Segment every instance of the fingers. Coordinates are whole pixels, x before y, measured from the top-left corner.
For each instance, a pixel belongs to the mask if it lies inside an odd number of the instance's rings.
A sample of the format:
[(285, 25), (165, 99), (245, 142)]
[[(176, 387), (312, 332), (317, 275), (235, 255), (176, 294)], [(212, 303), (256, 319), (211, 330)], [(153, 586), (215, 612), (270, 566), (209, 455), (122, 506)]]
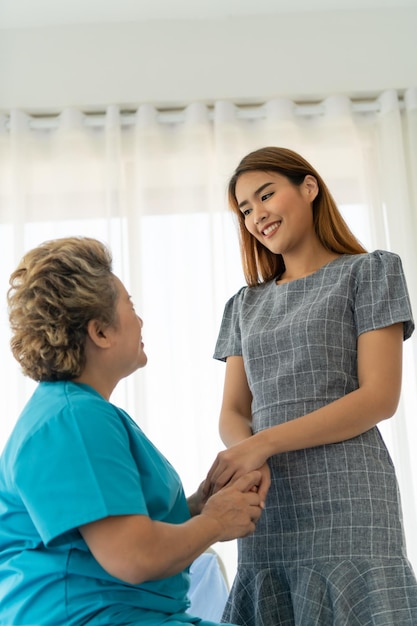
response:
[(215, 493), (214, 486), (210, 478), (208, 476), (204, 482), (203, 491), (204, 496), (207, 498), (214, 494)]
[(214, 493), (214, 487), (213, 476), (215, 473), (217, 469), (218, 465), (218, 460), (216, 459), (212, 465), (208, 473), (204, 482), (203, 491), (204, 494), (208, 497)]
[(255, 498), (251, 499), (252, 500), (248, 502), (249, 508), (249, 513), (251, 521), (255, 523), (258, 521), (262, 513), (262, 508), (260, 499), (258, 495), (259, 494), (255, 494)]
[(261, 484), (262, 476), (261, 472), (257, 470), (254, 470), (238, 478), (233, 482), (233, 486), (243, 492), (248, 492), (250, 491), (259, 495), (259, 487)]
[(258, 488), (258, 494), (260, 498), (262, 505), (263, 507), (264, 505), (271, 482), (270, 478), (263, 478)]
[(220, 475), (213, 474), (211, 479), (209, 478), (206, 479), (204, 489), (204, 493), (206, 493), (208, 497), (216, 493), (233, 480), (234, 474), (230, 469), (226, 469), (226, 470), (219, 474)]
[[(253, 487), (257, 487), (260, 482), (259, 473), (255, 471), (248, 472), (242, 468), (237, 470), (230, 466), (221, 467), (220, 464), (211, 475), (211, 477), (206, 479), (207, 483), (210, 480), (209, 492), (212, 494), (217, 492), (230, 483), (238, 482), (238, 487), (243, 491), (247, 491)], [(240, 488), (239, 480), (244, 476), (246, 477)]]
[(233, 533), (237, 536), (246, 536), (253, 533), (256, 529), (256, 525), (262, 513), (262, 509), (259, 496), (257, 493), (250, 491), (241, 492), (241, 496), (243, 500), (240, 505), (241, 527), (240, 533), (238, 530), (239, 525), (235, 522), (233, 526)]
[(261, 500), (263, 508), (265, 505), (266, 498), (271, 484), (271, 476), (270, 469), (267, 463), (265, 463), (260, 470), (262, 476), (261, 481), (258, 487), (258, 494)]
[(204, 490), (210, 495), (217, 492), (222, 488), (232, 479), (234, 474), (234, 470), (230, 467), (228, 465), (224, 466), (224, 463), (220, 463), (218, 459), (216, 459), (209, 472), (206, 478)]
[(256, 487), (262, 477), (260, 471), (254, 471), (241, 477), (232, 484), (228, 485), (213, 496), (209, 498), (201, 514), (212, 516), (218, 521), (222, 528), (221, 535), (218, 540), (223, 541), (245, 536), (255, 531), (255, 526), (262, 513), (262, 503)]

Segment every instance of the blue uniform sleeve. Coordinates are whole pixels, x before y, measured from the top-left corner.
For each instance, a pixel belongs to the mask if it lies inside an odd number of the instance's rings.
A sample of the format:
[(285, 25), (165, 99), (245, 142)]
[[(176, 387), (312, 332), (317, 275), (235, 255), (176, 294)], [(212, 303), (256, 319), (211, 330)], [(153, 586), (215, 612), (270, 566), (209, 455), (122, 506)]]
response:
[(27, 440), (19, 453), (15, 468), (15, 479), (20, 495), (43, 542), (47, 544), (63, 534), (82, 525), (110, 515), (137, 514), (148, 514), (137, 465), (130, 451), (129, 433), (117, 409), (111, 404), (97, 397), (70, 399), (57, 415), (50, 419)]
[(409, 338), (414, 330), (414, 325), (408, 292), (400, 257), (394, 253), (378, 250), (370, 254), (362, 256), (360, 269), (357, 275), (357, 289), (355, 301), (355, 318), (358, 335), (368, 331), (386, 327), (402, 321), (404, 325), (404, 339)]

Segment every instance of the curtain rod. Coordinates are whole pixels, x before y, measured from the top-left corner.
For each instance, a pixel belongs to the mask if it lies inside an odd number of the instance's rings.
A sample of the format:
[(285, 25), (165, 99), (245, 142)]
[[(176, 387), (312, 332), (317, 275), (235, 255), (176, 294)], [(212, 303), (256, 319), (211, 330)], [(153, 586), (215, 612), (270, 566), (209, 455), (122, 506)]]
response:
[[(234, 104), (236, 111), (236, 115), (238, 119), (252, 120), (261, 119), (267, 116), (267, 104), (239, 105)], [(30, 129), (50, 129), (58, 127), (60, 112), (48, 114), (28, 114)], [(187, 106), (181, 108), (165, 109), (155, 108), (157, 121), (161, 123), (173, 124), (185, 121)], [(294, 103), (294, 116), (323, 116), (326, 112), (326, 100), (318, 102), (306, 103)], [(351, 100), (351, 110), (355, 113), (368, 113), (379, 112), (381, 108), (379, 100), (377, 98), (366, 100)], [(106, 111), (89, 112), (80, 110), (84, 116), (84, 124), (88, 127), (101, 127), (105, 125)], [(121, 109), (120, 114), (121, 126), (131, 126), (137, 122), (137, 111)], [(215, 115), (215, 105), (202, 105), (207, 107), (209, 120), (213, 120)], [(10, 128), (10, 115), (5, 115), (5, 127)], [(404, 108), (403, 98), (398, 95), (398, 104), (400, 108)]]

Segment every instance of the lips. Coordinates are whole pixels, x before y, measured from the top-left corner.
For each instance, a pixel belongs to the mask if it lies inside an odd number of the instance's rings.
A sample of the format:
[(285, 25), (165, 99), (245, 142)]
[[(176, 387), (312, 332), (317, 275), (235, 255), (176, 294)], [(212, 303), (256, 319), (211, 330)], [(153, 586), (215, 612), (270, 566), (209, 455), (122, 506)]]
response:
[(280, 226), (281, 223), (280, 220), (269, 225), (261, 231), (262, 235), (266, 237), (270, 235), (277, 230)]

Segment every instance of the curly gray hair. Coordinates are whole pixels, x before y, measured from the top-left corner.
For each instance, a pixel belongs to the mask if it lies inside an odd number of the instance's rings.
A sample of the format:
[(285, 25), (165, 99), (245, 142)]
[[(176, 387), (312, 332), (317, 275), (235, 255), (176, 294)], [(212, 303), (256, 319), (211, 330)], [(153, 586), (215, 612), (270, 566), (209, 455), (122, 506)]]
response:
[(10, 345), (14, 356), (21, 366), (25, 375), (37, 381), (70, 380), (79, 376), (85, 366), (85, 344), (88, 322), (93, 318), (110, 325), (114, 323), (117, 298), (117, 291), (112, 268), (112, 257), (108, 248), (102, 243), (94, 239), (85, 237), (70, 237), (47, 241), (27, 253), (9, 279), (10, 287), (7, 294), (9, 317), (12, 334)]

